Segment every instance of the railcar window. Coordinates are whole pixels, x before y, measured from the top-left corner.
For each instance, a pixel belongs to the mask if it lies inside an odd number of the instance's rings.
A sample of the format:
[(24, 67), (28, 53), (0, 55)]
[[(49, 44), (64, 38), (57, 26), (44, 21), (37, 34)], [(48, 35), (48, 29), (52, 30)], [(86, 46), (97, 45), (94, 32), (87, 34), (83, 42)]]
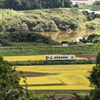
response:
[(50, 57), (45, 57), (48, 58)]
[(71, 59), (73, 59), (73, 56), (71, 56)]

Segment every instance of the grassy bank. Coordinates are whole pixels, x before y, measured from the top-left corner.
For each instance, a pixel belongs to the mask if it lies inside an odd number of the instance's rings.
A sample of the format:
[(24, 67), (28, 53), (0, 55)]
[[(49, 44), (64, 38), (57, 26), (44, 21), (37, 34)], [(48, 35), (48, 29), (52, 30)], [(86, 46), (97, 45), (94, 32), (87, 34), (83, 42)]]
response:
[(34, 55), (42, 55), (57, 54), (93, 54), (97, 53), (97, 51), (95, 52), (90, 52), (90, 50), (96, 45), (86, 45), (88, 44), (80, 45), (70, 45), (67, 47), (62, 47), (61, 45), (55, 46), (48, 45), (40, 46), (34, 46), (33, 42), (32, 44), (31, 42), (29, 46), (29, 43), (24, 43), (26, 44), (25, 46), (20, 43), (18, 43), (18, 44), (12, 47), (0, 47), (0, 55), (3, 56), (19, 56)]

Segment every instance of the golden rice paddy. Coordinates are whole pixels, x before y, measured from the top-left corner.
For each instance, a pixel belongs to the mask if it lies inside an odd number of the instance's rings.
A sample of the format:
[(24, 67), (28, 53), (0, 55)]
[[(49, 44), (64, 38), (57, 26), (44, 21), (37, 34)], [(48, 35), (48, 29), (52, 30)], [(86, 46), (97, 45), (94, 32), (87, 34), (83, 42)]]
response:
[[(43, 65), (35, 66), (37, 65), (33, 66), (17, 66), (17, 71), (22, 71), (33, 72), (50, 73), (52, 74), (48, 75), (47, 75), (39, 77), (38, 76), (36, 77), (25, 77), (27, 78), (27, 82), (29, 86), (28, 87), (29, 90), (89, 90), (92, 88), (90, 87), (89, 86), (90, 82), (89, 81), (87, 78), (89, 76), (89, 72), (87, 71), (91, 71), (92, 67), (93, 69), (94, 64), (86, 64), (82, 65)], [(23, 82), (21, 78), (20, 84), (23, 85), (25, 84)]]
[[(46, 60), (46, 55), (35, 55), (31, 56), (6, 56), (2, 57), (5, 59), (3, 60), (12, 61), (25, 61), (32, 60), (30, 61), (42, 60)], [(76, 60), (80, 60), (85, 59), (87, 58), (75, 57)]]
[[(30, 66), (17, 66), (17, 71), (32, 72), (49, 73), (49, 74), (44, 76), (30, 77), (26, 77), (28, 85), (28, 89), (31, 90), (89, 90), (92, 88), (90, 87), (89, 86), (90, 82), (89, 81), (87, 78), (89, 76), (89, 72), (87, 71), (91, 71), (91, 70), (94, 65), (94, 64), (82, 64), (78, 65), (42, 65), (36, 66), (38, 65)], [(2, 57), (5, 59), (3, 60), (12, 61), (25, 61), (32, 60), (30, 61), (41, 60), (45, 60), (46, 55), (35, 55), (31, 56), (8, 56)], [(87, 59), (85, 58), (75, 57), (76, 60)], [(25, 85), (25, 83), (23, 83), (23, 79), (21, 78), (20, 84), (23, 85)]]
[(2, 57), (5, 59), (3, 60), (12, 61), (25, 61), (32, 60), (30, 61), (41, 60), (45, 60), (45, 56), (47, 55), (35, 55), (33, 56), (6, 56)]

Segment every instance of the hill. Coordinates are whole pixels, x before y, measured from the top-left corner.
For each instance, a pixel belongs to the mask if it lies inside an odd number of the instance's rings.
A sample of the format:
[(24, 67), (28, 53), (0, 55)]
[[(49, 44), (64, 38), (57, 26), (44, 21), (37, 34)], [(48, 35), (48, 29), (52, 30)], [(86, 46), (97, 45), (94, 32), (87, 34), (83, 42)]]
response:
[[(81, 12), (77, 12), (77, 10), (72, 8), (56, 8), (54, 9), (42, 9), (21, 11), (16, 11), (8, 9), (0, 9), (0, 32), (9, 32), (22, 31), (26, 31), (43, 32), (49, 32), (66, 31), (79, 30), (84, 29), (96, 29), (100, 28), (100, 24), (99, 26), (100, 20), (99, 18), (100, 16), (96, 19), (95, 20), (95, 16), (92, 12), (92, 14), (88, 14), (86, 11), (84, 14)], [(91, 23), (96, 23), (94, 24), (93, 25)], [(91, 24), (91, 27), (88, 27), (90, 26)], [(93, 22), (90, 22), (91, 21)], [(92, 27), (93, 26), (93, 28)]]

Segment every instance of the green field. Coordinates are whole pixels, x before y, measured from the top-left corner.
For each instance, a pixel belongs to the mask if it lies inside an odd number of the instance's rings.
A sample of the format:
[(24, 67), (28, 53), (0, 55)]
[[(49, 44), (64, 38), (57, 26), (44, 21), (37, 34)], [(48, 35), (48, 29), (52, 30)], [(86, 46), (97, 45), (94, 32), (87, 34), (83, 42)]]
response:
[(94, 11), (99, 11), (100, 9), (100, 5), (79, 5), (79, 9), (88, 9)]
[(16, 46), (11, 47), (13, 46), (9, 47), (0, 47), (0, 55), (3, 56), (19, 56), (34, 55), (42, 55), (57, 54), (98, 54), (96, 53), (100, 51), (92, 52), (89, 51), (96, 45), (90, 45), (92, 44), (88, 45), (87, 44), (81, 45), (70, 45), (67, 47), (63, 47), (60, 45), (55, 46), (54, 44), (54, 46), (48, 45), (42, 44), (44, 45), (40, 44), (41, 46), (37, 46), (35, 45), (40, 45), (37, 43), (36, 42), (34, 46), (34, 43), (26, 43), (28, 42), (24, 43), (26, 42), (22, 43), (18, 42), (19, 43), (14, 43), (12, 44)]

